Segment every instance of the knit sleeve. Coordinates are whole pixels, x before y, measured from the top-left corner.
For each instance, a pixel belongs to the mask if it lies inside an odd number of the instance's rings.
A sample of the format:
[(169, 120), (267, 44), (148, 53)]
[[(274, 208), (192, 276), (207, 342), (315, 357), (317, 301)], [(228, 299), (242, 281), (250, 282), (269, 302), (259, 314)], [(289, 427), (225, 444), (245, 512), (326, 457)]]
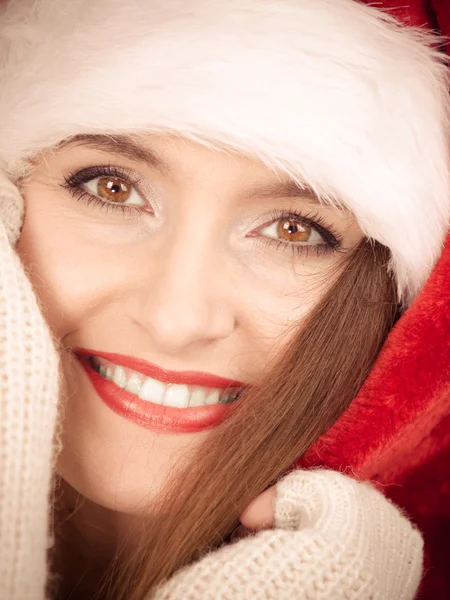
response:
[(56, 429), (58, 394), (59, 357), (53, 343), (53, 338), (42, 314), (30, 281), (14, 248), (20, 231), (24, 210), (23, 201), (18, 190), (0, 170), (0, 424), (0, 599), (11, 600), (34, 600), (45, 598), (47, 551), (51, 541), (49, 537), (50, 522), (49, 499), (57, 446)]
[(356, 600), (413, 600), (421, 579), (423, 555), (423, 541), (419, 532), (398, 509), (369, 483), (358, 482), (334, 471), (316, 470), (291, 472), (277, 484), (277, 496), (275, 506), (275, 528), (257, 533), (210, 553), (196, 563), (181, 570), (151, 596), (152, 600), (273, 600), (311, 599)]

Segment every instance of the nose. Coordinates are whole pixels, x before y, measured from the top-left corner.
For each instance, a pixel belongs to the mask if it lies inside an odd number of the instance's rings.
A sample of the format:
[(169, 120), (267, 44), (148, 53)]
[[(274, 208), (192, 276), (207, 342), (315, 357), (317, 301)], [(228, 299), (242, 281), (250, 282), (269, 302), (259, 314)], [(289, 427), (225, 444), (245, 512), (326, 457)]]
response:
[(235, 327), (235, 317), (231, 295), (231, 288), (221, 275), (220, 257), (215, 256), (205, 241), (191, 239), (167, 246), (164, 244), (156, 254), (151, 253), (145, 277), (136, 288), (126, 310), (132, 319), (147, 331), (158, 351), (170, 354), (176, 354), (191, 346), (221, 340), (231, 335)]

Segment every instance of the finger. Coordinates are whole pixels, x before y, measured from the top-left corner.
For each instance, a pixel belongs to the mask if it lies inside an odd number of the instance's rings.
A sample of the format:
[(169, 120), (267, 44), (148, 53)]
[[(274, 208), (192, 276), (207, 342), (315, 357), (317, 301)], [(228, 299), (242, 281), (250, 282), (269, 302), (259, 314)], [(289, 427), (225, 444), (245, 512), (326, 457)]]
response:
[(274, 486), (264, 492), (251, 502), (241, 515), (240, 518), (241, 523), (248, 529), (256, 530), (273, 528), (274, 522), (275, 503), (276, 493), (276, 487)]

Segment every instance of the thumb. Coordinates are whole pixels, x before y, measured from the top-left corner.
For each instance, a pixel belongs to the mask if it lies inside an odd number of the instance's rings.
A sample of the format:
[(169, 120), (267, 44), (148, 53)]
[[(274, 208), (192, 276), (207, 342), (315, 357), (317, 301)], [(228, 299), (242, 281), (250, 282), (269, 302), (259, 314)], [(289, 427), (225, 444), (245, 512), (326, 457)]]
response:
[(266, 490), (251, 502), (240, 516), (240, 522), (248, 529), (253, 530), (270, 529), (274, 526), (276, 490), (276, 486), (273, 486)]

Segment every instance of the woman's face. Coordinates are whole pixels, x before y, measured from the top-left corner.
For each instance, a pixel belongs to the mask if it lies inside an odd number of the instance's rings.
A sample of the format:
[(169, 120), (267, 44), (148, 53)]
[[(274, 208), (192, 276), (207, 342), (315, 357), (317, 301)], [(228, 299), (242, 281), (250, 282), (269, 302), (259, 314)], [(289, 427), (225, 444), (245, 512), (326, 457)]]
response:
[[(18, 250), (42, 302), (44, 314), (61, 347), (64, 387), (63, 447), (58, 471), (75, 489), (104, 507), (138, 514), (163, 483), (167, 475), (209, 434), (205, 425), (217, 425), (242, 387), (256, 384), (307, 314), (332, 283), (342, 267), (343, 257), (363, 236), (351, 213), (318, 204), (310, 191), (299, 189), (283, 175), (250, 158), (213, 150), (182, 139), (147, 135), (138, 137), (81, 136), (42, 156), (31, 177), (22, 186), (27, 211)], [(89, 355), (96, 355), (101, 374), (86, 363)]]

